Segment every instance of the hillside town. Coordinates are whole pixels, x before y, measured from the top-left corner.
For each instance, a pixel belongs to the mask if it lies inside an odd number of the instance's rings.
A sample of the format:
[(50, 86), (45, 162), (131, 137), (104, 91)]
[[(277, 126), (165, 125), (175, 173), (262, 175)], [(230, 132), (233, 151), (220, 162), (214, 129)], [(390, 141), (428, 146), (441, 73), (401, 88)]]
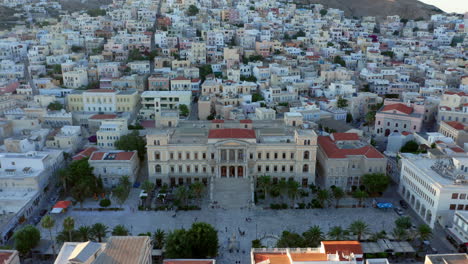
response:
[(412, 19), (403, 15), (347, 17), (342, 10), (290, 0), (126, 0), (80, 1), (83, 7), (72, 10), (61, 1), (29, 0), (0, 0), (0, 8), (10, 13), (0, 18), (0, 264), (38, 263), (73, 264), (95, 263), (142, 264), (298, 264), (302, 263), (339, 264), (389, 264), (398, 263), (457, 264), (468, 262), (468, 14), (443, 13)]

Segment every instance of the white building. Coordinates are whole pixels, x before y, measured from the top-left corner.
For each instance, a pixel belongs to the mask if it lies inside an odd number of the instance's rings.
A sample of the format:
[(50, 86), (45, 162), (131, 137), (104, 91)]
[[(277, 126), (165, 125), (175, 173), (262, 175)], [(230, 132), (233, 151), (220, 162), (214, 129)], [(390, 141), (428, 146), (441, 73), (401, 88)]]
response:
[(123, 151), (114, 151), (104, 152), (96, 151), (92, 153), (89, 159), (89, 163), (92, 168), (93, 166), (93, 172), (97, 177), (101, 177), (103, 180), (104, 187), (108, 188), (112, 188), (116, 186), (120, 183), (120, 179), (124, 176), (128, 176), (131, 183), (134, 183), (138, 174), (139, 166), (139, 161), (137, 151), (131, 151), (127, 152)]
[(128, 128), (127, 120), (123, 119), (114, 119), (112, 120), (103, 120), (99, 129), (96, 133), (97, 139), (97, 145), (103, 148), (113, 149), (114, 147), (115, 141), (119, 140), (121, 136), (125, 135), (129, 133)]
[(69, 71), (63, 73), (63, 83), (65, 87), (75, 89), (89, 85), (88, 84), (88, 73), (86, 69), (79, 69), (75, 70)]
[(399, 191), (402, 196), (407, 202), (429, 226), (434, 227), (436, 221), (443, 226), (447, 225), (452, 221), (455, 210), (468, 210), (468, 181), (464, 179), (468, 178), (468, 158), (451, 158), (445, 159), (413, 158), (408, 155), (402, 159), (401, 179), (399, 187)]
[(156, 113), (160, 113), (165, 110), (174, 110), (178, 109), (180, 105), (184, 104), (190, 109), (192, 91), (146, 91), (141, 94), (141, 108), (139, 114), (142, 119), (152, 119), (155, 117)]

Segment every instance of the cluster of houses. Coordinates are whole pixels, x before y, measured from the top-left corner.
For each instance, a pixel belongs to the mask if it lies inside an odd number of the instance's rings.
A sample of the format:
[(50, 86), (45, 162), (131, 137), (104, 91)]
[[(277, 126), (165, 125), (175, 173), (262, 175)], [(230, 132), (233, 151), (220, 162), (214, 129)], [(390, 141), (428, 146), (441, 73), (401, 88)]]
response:
[[(208, 0), (127, 1), (117, 0), (95, 12), (66, 12), (55, 2), (30, 3), (26, 0), (4, 1), (0, 4), (18, 9), (29, 18), (30, 25), (0, 32), (0, 240), (8, 240), (14, 227), (29, 217), (48, 189), (56, 185), (56, 172), (64, 163), (64, 156), (78, 160), (86, 157), (107, 188), (115, 186), (121, 176), (128, 175), (134, 182), (140, 166), (137, 152), (116, 150), (115, 142), (137, 128), (147, 142), (148, 178), (158, 186), (165, 184), (173, 186), (200, 181), (214, 186), (209, 190), (216, 192), (217, 178), (242, 178), (248, 190), (258, 175), (271, 175), (275, 181), (291, 177), (305, 187), (312, 184), (324, 187), (338, 186), (349, 192), (362, 185), (361, 176), (370, 173), (389, 173), (398, 184), (401, 196), (432, 228), (435, 224), (450, 225), (455, 212), (468, 210), (468, 84), (467, 51), (468, 15), (436, 14), (427, 19), (410, 20), (401, 16), (348, 18), (343, 11), (316, 4), (299, 6), (289, 1), (265, 0), (214, 1)], [(401, 148), (412, 140), (420, 146), (416, 153), (400, 153)], [(60, 11), (57, 16), (37, 15), (52, 9)], [(460, 240), (468, 241), (467, 223)]]

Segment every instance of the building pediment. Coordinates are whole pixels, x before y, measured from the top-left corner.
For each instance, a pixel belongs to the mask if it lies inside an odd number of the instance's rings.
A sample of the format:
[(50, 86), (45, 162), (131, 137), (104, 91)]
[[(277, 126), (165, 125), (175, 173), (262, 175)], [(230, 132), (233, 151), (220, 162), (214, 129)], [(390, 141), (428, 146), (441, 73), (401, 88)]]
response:
[(246, 146), (250, 145), (250, 143), (240, 140), (235, 140), (232, 139), (228, 140), (224, 140), (218, 141), (215, 145), (216, 147), (220, 147), (227, 146), (225, 147), (242, 146)]

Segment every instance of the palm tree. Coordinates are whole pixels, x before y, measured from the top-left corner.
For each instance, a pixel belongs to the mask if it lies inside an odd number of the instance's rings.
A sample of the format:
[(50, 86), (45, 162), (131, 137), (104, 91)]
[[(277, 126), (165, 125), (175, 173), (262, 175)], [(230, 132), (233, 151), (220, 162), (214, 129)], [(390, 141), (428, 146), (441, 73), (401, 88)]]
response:
[(353, 193), (353, 197), (357, 199), (358, 201), (358, 207), (361, 207), (362, 205), (363, 200), (368, 197), (368, 193), (364, 191), (360, 190), (358, 190)]
[(69, 170), (61, 169), (60, 169), (58, 173), (60, 181), (62, 182), (62, 185), (65, 193), (67, 193), (67, 187), (70, 181), (72, 176), (71, 175), (69, 172)]
[(150, 196), (151, 191), (153, 190), (155, 186), (154, 183), (151, 182), (147, 180), (142, 183), (141, 187), (147, 194), (146, 201), (147, 203)]
[(182, 206), (186, 206), (187, 205), (187, 201), (190, 196), (189, 190), (184, 186), (179, 186), (176, 190), (176, 191), (175, 195), (177, 199), (181, 204)]
[(92, 230), (90, 226), (82, 226), (78, 228), (77, 233), (79, 234), (80, 238), (81, 241), (86, 242), (90, 240), (92, 240)]
[(73, 218), (71, 217), (66, 217), (63, 221), (63, 228), (65, 232), (68, 232), (69, 236), (69, 238), (68, 236), (70, 242), (73, 241), (72, 238), (72, 232), (74, 229), (74, 227), (75, 223)]
[(265, 200), (267, 197), (268, 193), (271, 189), (272, 185), (271, 184), (271, 177), (266, 175), (264, 175), (257, 178), (257, 187), (261, 189), (264, 193)]
[(309, 247), (317, 247), (323, 239), (324, 241), (325, 239), (325, 237), (319, 226), (315, 225), (314, 225), (305, 232), (304, 231), (303, 236), (306, 242), (306, 246)]
[(352, 222), (349, 227), (348, 230), (354, 234), (355, 235), (357, 235), (357, 240), (360, 241), (363, 235), (367, 234), (369, 233), (369, 229), (368, 225), (364, 222), (359, 220)]
[(96, 238), (99, 241), (97, 242), (102, 242), (102, 239), (106, 237), (106, 236), (109, 231), (107, 226), (101, 223), (95, 223), (91, 228), (91, 232), (92, 236)]
[(417, 236), (420, 240), (421, 242), (420, 247), (422, 248), (424, 241), (430, 239), (432, 236), (432, 232), (431, 228), (427, 225), (426, 224), (422, 224), (418, 226), (417, 231)]
[(397, 240), (402, 241), (407, 239), (408, 237), (408, 232), (404, 229), (399, 227), (395, 227), (392, 232), (392, 236)]
[(397, 228), (398, 227), (402, 229), (408, 229), (410, 228), (412, 224), (411, 222), (411, 218), (407, 216), (403, 217), (401, 217), (395, 220), (395, 224)]
[(288, 181), (288, 187), (287, 191), (288, 195), (291, 200), (292, 204), (293, 207), (296, 199), (299, 194), (299, 187), (300, 187), (299, 183), (293, 180), (289, 180), (291, 181)]
[(334, 200), (335, 198), (336, 204), (336, 208), (340, 207), (339, 206), (339, 201), (343, 198), (345, 194), (342, 188), (338, 187), (334, 187), (336, 188), (332, 188), (332, 193)]
[(346, 230), (345, 230), (340, 226), (335, 226), (331, 228), (328, 234), (329, 237), (333, 240), (342, 240), (346, 239), (348, 234)]
[(370, 240), (372, 241), (376, 241), (380, 239), (385, 239), (387, 236), (386, 232), (383, 229), (382, 231), (373, 233), (371, 236)]
[(288, 183), (285, 179), (281, 179), (278, 183), (278, 189), (281, 196), (283, 199), (283, 195), (287, 192), (288, 188)]
[(42, 219), (41, 223), (41, 227), (49, 230), (50, 239), (52, 242), (52, 247), (54, 258), (56, 254), (55, 249), (55, 243), (53, 238), (52, 233), (51, 231), (55, 224), (55, 220), (49, 215), (47, 215)]
[(112, 231), (112, 235), (115, 236), (128, 236), (129, 234), (129, 232), (127, 228), (123, 225), (118, 225), (114, 227)]
[(125, 189), (129, 191), (130, 191), (131, 187), (131, 184), (129, 176), (122, 176), (120, 179), (120, 185), (124, 186)]
[(317, 192), (317, 198), (322, 208), (325, 208), (327, 203), (328, 203), (330, 199), (330, 195), (329, 191), (325, 189), (322, 189)]
[(190, 185), (190, 190), (193, 195), (201, 202), (201, 199), (205, 190), (205, 185), (203, 183), (199, 182), (196, 182)]
[(165, 241), (166, 237), (166, 233), (161, 229), (157, 229), (155, 233), (154, 234), (154, 248), (157, 249), (162, 249), (164, 246)]

